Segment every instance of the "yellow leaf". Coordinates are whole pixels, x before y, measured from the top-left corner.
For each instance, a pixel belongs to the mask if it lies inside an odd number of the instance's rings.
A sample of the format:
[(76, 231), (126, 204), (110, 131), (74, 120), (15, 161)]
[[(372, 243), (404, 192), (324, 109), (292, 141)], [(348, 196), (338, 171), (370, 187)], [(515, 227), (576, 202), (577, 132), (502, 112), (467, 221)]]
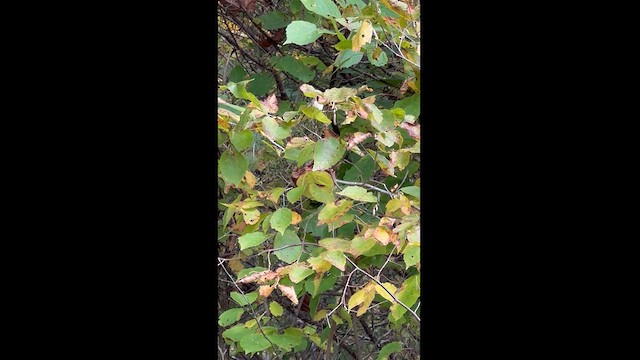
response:
[(294, 225), (296, 225), (301, 222), (302, 218), (300, 214), (294, 211), (292, 211), (292, 220), (291, 224)]
[(234, 259), (230, 261), (229, 262), (229, 266), (235, 273), (239, 273), (240, 271), (244, 269), (244, 267), (240, 260), (238, 259)]
[(363, 288), (352, 295), (348, 301), (348, 309), (350, 310), (362, 303), (365, 299), (366, 295), (365, 289)]
[(358, 317), (362, 316), (368, 309), (375, 297), (375, 292), (373, 291), (368, 291), (364, 300), (357, 312), (356, 315)]
[(318, 321), (323, 320), (326, 314), (327, 314), (327, 310), (326, 309), (322, 309), (322, 310), (317, 311), (316, 315), (313, 317), (313, 321)]
[(257, 321), (256, 319), (252, 319), (248, 321), (244, 324), (245, 329), (246, 328), (251, 328), (257, 325)]
[(373, 29), (372, 25), (369, 20), (363, 20), (360, 28), (352, 39), (352, 51), (360, 51), (362, 46), (370, 42), (372, 37)]
[(334, 69), (334, 67), (335, 66), (331, 65), (325, 69), (322, 74), (325, 76), (330, 74)]
[(255, 175), (251, 172), (247, 170), (244, 176), (246, 182), (249, 186), (252, 190), (253, 189), (256, 183), (256, 179)]
[(383, 245), (387, 245), (389, 242), (390, 238), (389, 234), (385, 229), (381, 227), (377, 227), (374, 231), (373, 233), (373, 237)]
[(388, 282), (387, 282), (383, 284), (384, 288), (376, 283), (375, 288), (376, 292), (384, 298), (388, 300), (393, 303), (395, 303), (395, 300), (383, 289), (386, 289), (392, 294), (395, 296), (397, 289), (394, 285)]

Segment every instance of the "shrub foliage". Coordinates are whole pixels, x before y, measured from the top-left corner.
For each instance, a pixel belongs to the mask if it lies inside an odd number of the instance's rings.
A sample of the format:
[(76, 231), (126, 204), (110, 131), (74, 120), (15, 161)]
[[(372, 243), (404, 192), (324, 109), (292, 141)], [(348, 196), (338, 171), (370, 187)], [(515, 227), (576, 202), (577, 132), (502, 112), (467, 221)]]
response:
[(227, 359), (419, 359), (420, 255), (420, 28), (418, 0), (300, 0), (288, 1), (218, 0), (219, 35), (218, 152), (219, 185), (218, 256), (219, 299), (218, 304), (218, 355)]

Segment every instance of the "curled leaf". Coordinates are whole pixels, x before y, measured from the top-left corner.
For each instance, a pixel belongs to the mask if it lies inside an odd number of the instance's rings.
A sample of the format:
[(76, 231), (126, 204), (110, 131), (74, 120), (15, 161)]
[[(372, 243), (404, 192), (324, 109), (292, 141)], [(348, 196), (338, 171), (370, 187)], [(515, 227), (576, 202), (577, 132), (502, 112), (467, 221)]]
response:
[(372, 135), (371, 133), (367, 133), (357, 132), (350, 136), (348, 141), (347, 150), (349, 150), (358, 144), (371, 137)]
[(260, 272), (254, 273), (236, 281), (238, 283), (249, 283), (254, 282), (264, 275), (271, 273), (271, 271), (269, 270), (265, 270)]
[(274, 286), (266, 285), (262, 285), (264, 286), (260, 286), (259, 291), (260, 296), (265, 297), (263, 298), (268, 298), (274, 288)]
[(294, 305), (298, 305), (298, 300), (296, 296), (295, 291), (293, 287), (281, 285), (279, 283), (278, 288), (282, 294), (288, 298)]

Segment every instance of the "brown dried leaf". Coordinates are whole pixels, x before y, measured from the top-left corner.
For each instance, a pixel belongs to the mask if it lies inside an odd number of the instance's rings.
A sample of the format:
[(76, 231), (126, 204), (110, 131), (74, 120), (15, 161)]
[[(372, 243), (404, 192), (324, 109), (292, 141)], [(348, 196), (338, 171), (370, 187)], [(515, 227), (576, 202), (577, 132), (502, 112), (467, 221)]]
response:
[(368, 138), (372, 136), (372, 135), (373, 134), (369, 133), (356, 132), (350, 137), (348, 141), (347, 150), (349, 150), (358, 144), (362, 142)]
[(255, 281), (259, 279), (260, 277), (265, 275), (271, 272), (271, 270), (264, 270), (264, 271), (251, 274), (243, 278), (236, 281), (238, 283), (250, 283)]
[(271, 272), (267, 274), (262, 276), (257, 282), (260, 283), (264, 283), (268, 281), (272, 280), (278, 276), (280, 274), (278, 274), (274, 272)]
[(400, 98), (404, 96), (407, 91), (409, 87), (409, 79), (405, 79), (402, 84), (399, 90), (399, 96)]
[(260, 286), (259, 291), (260, 296), (262, 296), (266, 298), (268, 298), (274, 288), (274, 286), (266, 285), (262, 285), (264, 286)]
[(420, 140), (420, 125), (412, 125), (405, 122), (404, 122), (400, 124), (400, 127), (404, 129), (408, 132), (410, 136), (416, 140)]
[(269, 113), (274, 114), (272, 113), (277, 113), (278, 109), (278, 101), (274, 93), (269, 96), (263, 100), (259, 101), (262, 105), (267, 111)]
[(279, 283), (278, 288), (284, 296), (286, 296), (294, 305), (298, 305), (298, 300), (296, 296), (294, 288), (292, 287), (281, 285)]

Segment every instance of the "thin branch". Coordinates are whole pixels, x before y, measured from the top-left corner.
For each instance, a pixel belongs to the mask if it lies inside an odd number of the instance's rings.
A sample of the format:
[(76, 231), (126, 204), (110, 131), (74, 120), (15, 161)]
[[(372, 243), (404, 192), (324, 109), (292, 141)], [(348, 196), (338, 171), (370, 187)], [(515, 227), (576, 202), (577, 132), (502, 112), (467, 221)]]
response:
[[(251, 306), (249, 306), (249, 308), (253, 317), (256, 321), (256, 323), (260, 332), (264, 337), (270, 344), (274, 351), (277, 358), (281, 359), (274, 344), (269, 339), (265, 334), (262, 329), (260, 322), (255, 312)], [(248, 305), (250, 302), (243, 292), (235, 282), (234, 281), (234, 285), (238, 291), (243, 297), (245, 301), (246, 301)], [(219, 261), (218, 265), (221, 265), (228, 277), (233, 281), (233, 278), (227, 270), (220, 258), (219, 257)]]
[(379, 270), (377, 274), (377, 277), (379, 277), (385, 266), (386, 266), (397, 247), (397, 245), (395, 245), (393, 249), (391, 251), (386, 261), (383, 265)]
[(336, 179), (336, 182), (341, 184), (359, 186), (367, 187), (368, 188), (388, 195), (392, 198), (394, 198), (395, 194), (383, 189), (381, 189), (372, 185), (365, 183), (347, 181)]

